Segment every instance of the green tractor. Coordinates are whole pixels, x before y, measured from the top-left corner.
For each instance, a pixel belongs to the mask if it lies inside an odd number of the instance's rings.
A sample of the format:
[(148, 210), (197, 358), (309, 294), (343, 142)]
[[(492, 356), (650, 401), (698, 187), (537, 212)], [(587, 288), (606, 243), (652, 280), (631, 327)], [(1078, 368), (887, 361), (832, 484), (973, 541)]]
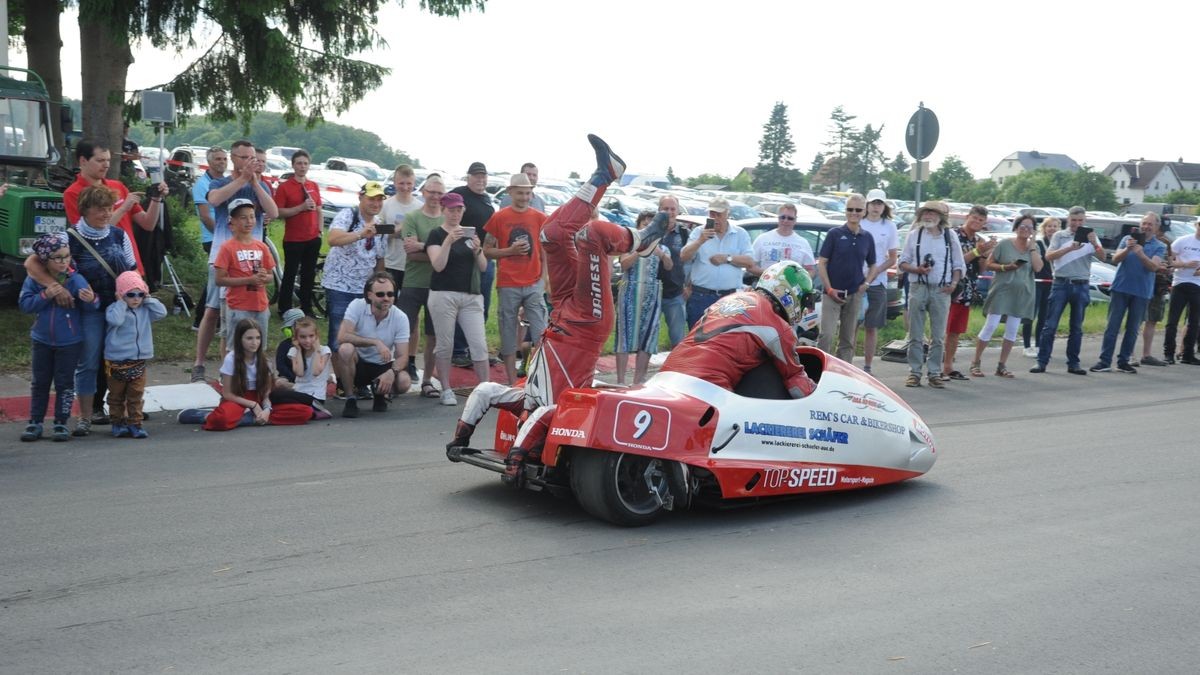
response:
[[(65, 231), (68, 225), (62, 194), (72, 179), (71, 174), (58, 165), (61, 155), (52, 142), (51, 123), (52, 105), (44, 82), (37, 74), (25, 69), (0, 66), (0, 181), (9, 186), (0, 203), (0, 298), (12, 299), (18, 295), (25, 276), (23, 263), (37, 237), (44, 233)], [(61, 115), (64, 132), (71, 131), (70, 109), (63, 105), (56, 113)]]

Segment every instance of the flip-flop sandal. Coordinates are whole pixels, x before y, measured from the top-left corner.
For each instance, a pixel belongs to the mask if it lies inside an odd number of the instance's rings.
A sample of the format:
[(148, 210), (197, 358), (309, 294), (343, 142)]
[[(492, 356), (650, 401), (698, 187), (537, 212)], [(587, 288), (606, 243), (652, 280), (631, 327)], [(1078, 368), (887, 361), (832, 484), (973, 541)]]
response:
[(437, 399), (441, 397), (441, 391), (436, 386), (429, 382), (421, 383), (421, 396), (425, 398)]

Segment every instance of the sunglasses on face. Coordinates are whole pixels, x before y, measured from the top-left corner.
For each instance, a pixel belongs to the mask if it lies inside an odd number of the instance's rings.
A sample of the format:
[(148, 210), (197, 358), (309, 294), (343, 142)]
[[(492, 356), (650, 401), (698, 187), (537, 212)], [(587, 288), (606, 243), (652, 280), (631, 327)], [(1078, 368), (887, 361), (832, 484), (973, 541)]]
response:
[(779, 215), (777, 219), (787, 221), (792, 221), (796, 220), (796, 216), (783, 215)]
[(146, 295), (146, 293), (139, 291), (131, 291), (124, 294), (124, 298), (144, 298)]
[(855, 213), (860, 213), (864, 211), (864, 209), (860, 208), (846, 207), (845, 211)]
[(382, 291), (380, 292), (374, 292), (374, 296), (377, 298), (392, 298), (396, 295), (394, 291)]

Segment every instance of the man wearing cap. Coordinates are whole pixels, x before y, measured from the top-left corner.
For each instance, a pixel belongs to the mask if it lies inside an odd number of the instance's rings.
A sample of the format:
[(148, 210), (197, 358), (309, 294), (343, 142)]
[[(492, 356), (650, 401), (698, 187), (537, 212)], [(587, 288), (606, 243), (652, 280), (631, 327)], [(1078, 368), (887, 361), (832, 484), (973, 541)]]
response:
[(846, 224), (830, 230), (822, 243), (818, 261), (818, 270), (824, 290), (821, 308), (821, 321), (818, 347), (829, 354), (835, 330), (838, 334), (836, 357), (851, 363), (855, 352), (857, 320), (862, 298), (868, 286), (868, 280), (887, 271), (875, 251), (874, 238), (861, 227), (866, 207), (866, 201), (862, 194), (852, 193), (846, 201)]
[(643, 231), (591, 218), (608, 185), (622, 176), (626, 165), (601, 138), (589, 134), (588, 139), (596, 153), (597, 169), (570, 201), (559, 207), (543, 226), (542, 239), (551, 291), (553, 310), (542, 344), (533, 357), (525, 387), (509, 387), (496, 383), (482, 383), (471, 392), (446, 453), (455, 462), (461, 453), (472, 452), (468, 447), (477, 424), (491, 407), (500, 407), (518, 416), (528, 412), (506, 460), (505, 482), (519, 486), (525, 460), (537, 461), (560, 394), (570, 388), (590, 386), (599, 354), (612, 331), (615, 311), (611, 290), (611, 255), (635, 250), (649, 256), (657, 247), (665, 232), (667, 214), (660, 212)]
[[(920, 387), (922, 371), (927, 371), (929, 387), (943, 389), (942, 364), (947, 318), (953, 292), (965, 271), (963, 254), (957, 239), (948, 229), (949, 206), (942, 201), (926, 201), (919, 210), (898, 260), (899, 271), (907, 274), (909, 287), (907, 356), (910, 371), (905, 384), (909, 387)], [(930, 349), (926, 356), (924, 342), (926, 315), (929, 320)]]
[[(327, 238), (329, 247), (323, 271), (322, 285), (325, 290), (329, 322), (328, 333), (328, 344), (334, 355), (335, 373), (340, 370), (338, 342), (339, 331), (348, 306), (355, 300), (363, 296), (365, 283), (375, 271), (383, 271), (386, 248), (385, 236), (377, 234), (376, 227), (385, 195), (382, 185), (376, 181), (367, 181), (361, 188), (359, 194), (359, 207), (340, 210), (331, 223)], [(352, 394), (342, 381), (344, 391), (348, 395)]]
[(222, 245), (234, 236), (230, 228), (230, 204), (236, 199), (248, 200), (255, 208), (255, 223), (252, 235), (255, 240), (261, 241), (263, 237), (263, 222), (273, 220), (278, 217), (278, 210), (268, 186), (256, 177), (261, 173), (253, 144), (245, 139), (232, 143), (230, 155), (233, 167), (231, 176), (215, 178), (210, 182), (206, 199), (213, 210), (214, 225), (212, 245), (209, 254), (209, 273), (204, 312), (197, 334), (197, 348), (191, 376), (193, 382), (205, 381), (205, 359), (221, 315), (224, 298), (216, 284), (216, 274), (213, 265)]
[[(454, 188), (449, 192), (461, 195), (465, 204), (465, 208), (461, 225), (465, 227), (474, 227), (482, 242), (487, 233), (487, 222), (495, 211), (491, 196), (487, 193), (488, 173), (485, 165), (481, 162), (473, 162), (467, 170), (466, 185)], [(456, 326), (455, 334), (454, 355), (455, 365), (470, 367), (471, 362), (488, 358), (488, 355), (478, 355), (468, 354), (467, 342), (461, 328)], [(495, 276), (495, 260), (489, 260), (486, 269), (480, 276), (480, 288), (484, 304), (484, 319), (486, 323), (490, 307), (492, 288)]]
[(712, 199), (708, 207), (710, 224), (693, 229), (686, 246), (681, 249), (680, 258), (683, 263), (691, 263), (691, 291), (686, 302), (687, 325), (690, 330), (702, 316), (709, 306), (719, 298), (737, 291), (741, 286), (744, 269), (751, 268), (755, 263), (749, 235), (743, 228), (729, 223), (729, 203), (722, 197)]
[[(402, 234), (406, 257), (405, 279), (396, 304), (406, 315), (410, 323), (409, 360), (406, 370), (414, 382), (416, 377), (415, 356), (419, 326), (423, 327), (423, 359), (424, 368), (421, 379), (421, 396), (427, 398), (440, 398), (441, 392), (431, 383), (435, 372), (434, 363), (435, 331), (428, 305), (431, 279), (433, 271), (428, 255), (425, 251), (425, 243), (430, 233), (443, 226), (444, 221), (441, 200), (445, 193), (445, 185), (439, 176), (430, 176), (419, 189), (423, 203), (420, 209), (407, 214), (403, 222)], [(440, 380), (448, 382), (448, 374), (437, 373)], [(424, 321), (419, 321), (421, 308), (425, 309)]]
[[(521, 166), (520, 171), (528, 178), (529, 182), (530, 188), (536, 188), (539, 175), (538, 167), (533, 162), (527, 162)], [(529, 207), (545, 214), (546, 208), (543, 200), (536, 193), (532, 193)], [(500, 203), (501, 208), (506, 207), (511, 205), (513, 201), (511, 194), (506, 192)]]
[(870, 373), (877, 345), (878, 330), (886, 325), (888, 317), (887, 272), (896, 264), (899, 248), (897, 228), (892, 220), (891, 207), (886, 201), (886, 192), (877, 188), (869, 191), (866, 197), (867, 205), (866, 215), (861, 224), (862, 228), (874, 238), (876, 255), (882, 258), (882, 266), (878, 274), (867, 279), (869, 285), (866, 294), (867, 308), (863, 319), (864, 331), (864, 371)]
[(483, 243), (484, 256), (496, 261), (498, 294), (500, 304), (498, 325), (501, 339), (500, 355), (505, 365), (508, 385), (516, 381), (516, 351), (523, 331), (518, 321), (518, 311), (522, 309), (536, 348), (546, 327), (546, 317), (543, 254), (540, 242), (541, 230), (547, 216), (531, 207), (532, 183), (524, 173), (511, 175), (508, 190), (512, 203), (494, 214), (487, 223), (487, 233)]
[(1090, 300), (1090, 268), (1094, 258), (1104, 259), (1104, 251), (1094, 231), (1087, 234), (1087, 243), (1076, 241), (1076, 232), (1083, 224), (1086, 218), (1086, 210), (1080, 206), (1075, 206), (1070, 209), (1068, 217), (1068, 228), (1055, 233), (1051, 239), (1045, 258), (1052, 263), (1054, 276), (1048, 303), (1046, 319), (1039, 341), (1039, 348), (1036, 365), (1030, 369), (1030, 373), (1044, 373), (1052, 354), (1054, 341), (1062, 314), (1069, 303), (1071, 308), (1070, 323), (1067, 345), (1067, 364), (1069, 374), (1086, 375), (1088, 371), (1081, 367), (1080, 358), (1085, 312)]

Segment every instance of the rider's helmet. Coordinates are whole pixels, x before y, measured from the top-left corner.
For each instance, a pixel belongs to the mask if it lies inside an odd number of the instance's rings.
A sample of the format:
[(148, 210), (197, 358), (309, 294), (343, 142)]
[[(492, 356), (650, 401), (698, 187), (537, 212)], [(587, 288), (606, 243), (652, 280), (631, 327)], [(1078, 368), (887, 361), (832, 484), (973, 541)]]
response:
[(764, 270), (754, 288), (766, 293), (777, 303), (776, 308), (793, 326), (799, 326), (805, 310), (806, 299), (813, 289), (811, 278), (806, 270), (796, 262), (788, 260), (775, 263)]

